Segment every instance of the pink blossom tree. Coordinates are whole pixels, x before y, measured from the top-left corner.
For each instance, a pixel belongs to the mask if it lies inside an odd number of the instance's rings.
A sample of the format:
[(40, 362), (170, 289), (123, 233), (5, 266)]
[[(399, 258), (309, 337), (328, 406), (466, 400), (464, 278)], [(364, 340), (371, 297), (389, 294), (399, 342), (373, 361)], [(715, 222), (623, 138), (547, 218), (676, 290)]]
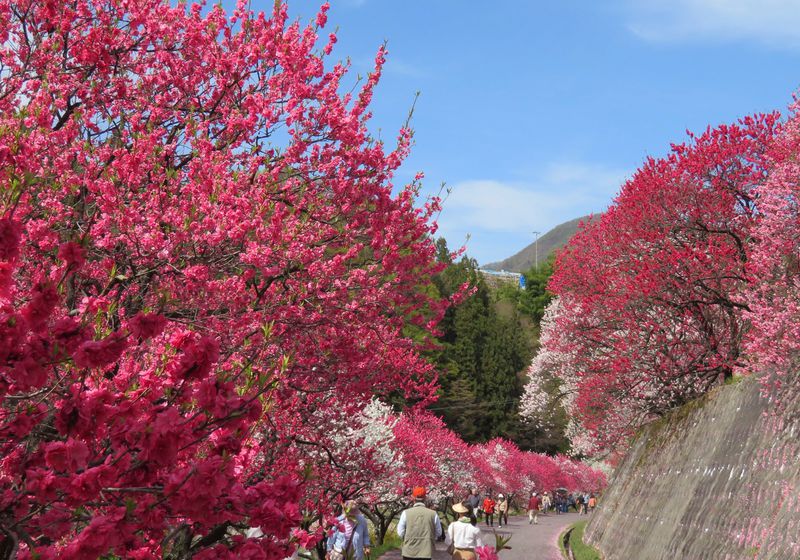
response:
[[(303, 480), (320, 465), (302, 463), (311, 448), (325, 455), (324, 412), (338, 406), (355, 415), (375, 395), (399, 391), (424, 403), (434, 395), (436, 376), (402, 331), (405, 323), (431, 328), (444, 308), (421, 288), (436, 270), (429, 218), (439, 203), (416, 206), (417, 181), (393, 193), (392, 175), (408, 152), (411, 132), (404, 128), (391, 151), (368, 134), (369, 105), (386, 53), (380, 48), (374, 69), (355, 96), (339, 94), (348, 65), (325, 65), (336, 38), (317, 44), (328, 6), (324, 4), (313, 26), (287, 22), (287, 6), (278, 2), (271, 16), (251, 13), (242, 1), (233, 12), (152, 0), (59, 2), (24, 0), (0, 5), (0, 335), (0, 558), (94, 558), (111, 553), (130, 558), (282, 558), (310, 538), (300, 532)], [(267, 538), (244, 538), (248, 526), (261, 526)]]
[(766, 368), (777, 374), (769, 381), (780, 384), (788, 369), (795, 366), (800, 344), (800, 240), (800, 212), (798, 208), (800, 168), (797, 160), (800, 153), (800, 116), (796, 102), (781, 134), (777, 137), (769, 152), (771, 167), (769, 178), (758, 190), (758, 207), (760, 218), (752, 233), (757, 242), (747, 266), (751, 284), (747, 292), (749, 309), (746, 315), (752, 326), (745, 345), (751, 362), (745, 365), (746, 370)]
[(716, 127), (673, 147), (667, 158), (649, 159), (625, 186), (605, 215), (580, 230), (559, 257), (549, 288), (562, 298), (558, 329), (563, 331), (548, 349), (575, 359), (570, 368), (578, 376), (574, 410), (582, 428), (606, 449), (624, 441), (639, 424), (704, 393), (742, 364), (742, 341), (747, 325), (743, 314), (749, 309), (745, 294), (752, 227), (757, 215), (756, 200), (758, 186), (765, 182), (770, 164), (765, 155), (778, 129), (777, 114), (744, 118), (739, 124)]

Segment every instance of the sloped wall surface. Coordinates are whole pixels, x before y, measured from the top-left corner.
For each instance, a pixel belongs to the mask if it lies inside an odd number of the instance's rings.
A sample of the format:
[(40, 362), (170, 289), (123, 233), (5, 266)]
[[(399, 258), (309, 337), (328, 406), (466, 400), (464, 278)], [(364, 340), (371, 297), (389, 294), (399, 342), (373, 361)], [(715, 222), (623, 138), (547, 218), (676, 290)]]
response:
[(646, 428), (636, 440), (614, 477), (586, 531), (586, 539), (602, 551), (606, 560), (745, 560), (800, 560), (800, 387), (795, 379), (766, 399), (756, 378), (748, 378), (737, 384), (721, 387), (702, 400), (688, 405)]

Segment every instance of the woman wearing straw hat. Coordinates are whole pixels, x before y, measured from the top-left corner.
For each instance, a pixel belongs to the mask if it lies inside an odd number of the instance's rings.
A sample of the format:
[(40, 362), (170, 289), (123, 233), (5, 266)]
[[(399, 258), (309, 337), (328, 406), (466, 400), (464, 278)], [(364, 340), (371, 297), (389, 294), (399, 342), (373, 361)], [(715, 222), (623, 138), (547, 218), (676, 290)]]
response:
[(471, 524), (470, 509), (462, 503), (457, 503), (453, 505), (453, 511), (459, 514), (460, 518), (450, 524), (447, 530), (445, 541), (452, 556), (452, 560), (476, 560), (477, 556), (474, 551), (475, 547), (484, 546), (481, 530)]

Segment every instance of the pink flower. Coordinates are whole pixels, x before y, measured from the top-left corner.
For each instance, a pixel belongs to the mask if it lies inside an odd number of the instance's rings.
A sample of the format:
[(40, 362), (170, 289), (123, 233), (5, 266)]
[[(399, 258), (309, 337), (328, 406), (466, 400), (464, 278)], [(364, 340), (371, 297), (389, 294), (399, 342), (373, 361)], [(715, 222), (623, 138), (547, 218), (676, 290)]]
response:
[(49, 284), (40, 284), (33, 290), (33, 296), (27, 305), (23, 309), (22, 313), (28, 322), (29, 326), (34, 329), (42, 325), (48, 319), (59, 300), (58, 294), (54, 286)]
[(83, 367), (90, 368), (106, 366), (116, 361), (120, 356), (127, 345), (127, 339), (123, 334), (118, 331), (101, 340), (84, 342), (73, 355), (73, 360), (78, 367)]
[[(23, 438), (28, 435), (34, 426), (43, 418), (44, 414), (40, 410), (36, 412), (25, 412), (17, 415), (16, 417), (6, 429), (8, 433), (18, 438)], [(45, 407), (41, 405), (43, 409)]]
[(247, 539), (236, 551), (237, 557), (246, 560), (267, 560), (268, 558), (267, 554), (262, 545), (257, 541), (253, 539)]
[(54, 541), (60, 539), (70, 531), (72, 527), (72, 519), (71, 510), (63, 504), (57, 504), (45, 511), (38, 521), (40, 527), (43, 535)]
[(327, 13), (330, 7), (329, 2), (325, 2), (321, 7), (317, 15), (316, 22), (317, 26), (324, 27), (327, 22)]
[(162, 332), (166, 323), (166, 319), (161, 315), (154, 313), (142, 313), (138, 313), (128, 321), (128, 328), (133, 336), (145, 340), (156, 336)]
[(78, 320), (72, 317), (63, 317), (55, 321), (50, 331), (52, 335), (57, 342), (59, 348), (69, 353), (74, 352), (78, 345), (87, 338), (86, 330)]
[(33, 388), (39, 388), (45, 384), (47, 380), (47, 372), (32, 356), (28, 355), (15, 363), (12, 370), (12, 379), (14, 384), (18, 390), (29, 390)]
[(19, 222), (6, 218), (0, 219), (0, 260), (10, 261), (16, 258), (19, 253), (19, 246), (21, 229)]
[(499, 560), (498, 554), (494, 547), (487, 546), (475, 547), (475, 552), (479, 559), (480, 560)]
[(64, 558), (96, 558), (106, 554), (125, 539), (128, 531), (124, 530), (126, 511), (126, 507), (115, 507), (106, 515), (98, 515), (93, 517), (89, 525), (80, 532), (77, 537), (70, 542), (64, 550)]
[(15, 268), (11, 263), (5, 262), (0, 262), (0, 297), (5, 297), (8, 295), (12, 282), (12, 276), (14, 272)]
[(148, 432), (141, 444), (142, 448), (138, 459), (145, 461), (150, 461), (159, 466), (174, 464), (181, 443), (181, 439), (178, 433), (183, 420), (175, 408), (169, 408), (156, 415), (149, 427)]
[(312, 549), (324, 536), (324, 533), (321, 526), (318, 530), (312, 533), (301, 529), (295, 529), (292, 534), (294, 538), (301, 547), (308, 550)]
[(183, 339), (178, 347), (182, 352), (180, 358), (172, 363), (171, 374), (175, 379), (202, 379), (206, 377), (214, 364), (219, 358), (219, 343), (211, 337), (193, 335)]
[(71, 480), (69, 486), (69, 494), (76, 500), (80, 501), (85, 500), (97, 495), (102, 485), (102, 478), (106, 470), (104, 466), (89, 468)]
[(86, 251), (84, 247), (74, 242), (65, 242), (59, 248), (58, 257), (64, 261), (68, 268), (78, 269), (85, 263)]
[(56, 476), (51, 469), (39, 468), (31, 469), (26, 472), (26, 490), (38, 499), (44, 501), (51, 501), (55, 499), (57, 491), (62, 485), (63, 479)]
[(86, 444), (82, 441), (69, 438), (64, 442), (59, 441), (47, 443), (43, 446), (45, 453), (45, 460), (48, 466), (56, 471), (63, 472), (72, 472), (84, 468), (87, 464), (89, 454), (89, 450)]

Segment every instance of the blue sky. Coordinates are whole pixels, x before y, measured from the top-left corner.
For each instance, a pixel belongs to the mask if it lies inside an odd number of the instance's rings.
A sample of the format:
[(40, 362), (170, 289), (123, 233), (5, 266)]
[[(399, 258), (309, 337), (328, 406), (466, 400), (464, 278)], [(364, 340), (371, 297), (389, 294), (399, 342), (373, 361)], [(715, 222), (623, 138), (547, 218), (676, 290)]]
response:
[[(664, 155), (670, 143), (683, 141), (687, 129), (696, 131), (755, 112), (785, 109), (800, 84), (800, 0), (610, 0), (606, 1), (332, 0), (327, 30), (339, 29), (334, 57), (351, 59), (354, 72), (367, 73), (380, 43), (388, 41), (389, 55), (383, 78), (374, 98), (372, 129), (390, 142), (404, 121), (417, 91), (421, 93), (414, 112), (415, 146), (397, 181), (405, 182), (418, 171), (424, 171), (426, 193), (436, 192), (443, 181), (452, 189), (439, 220), (440, 230), (452, 248), (467, 242), (467, 253), (483, 263), (508, 257), (533, 241), (533, 231), (546, 231), (564, 221), (606, 208), (623, 182), (648, 155)], [(290, 14), (306, 22), (312, 18), (321, 1), (289, 0)], [(272, 2), (254, 3), (252, 7), (269, 11)]]

